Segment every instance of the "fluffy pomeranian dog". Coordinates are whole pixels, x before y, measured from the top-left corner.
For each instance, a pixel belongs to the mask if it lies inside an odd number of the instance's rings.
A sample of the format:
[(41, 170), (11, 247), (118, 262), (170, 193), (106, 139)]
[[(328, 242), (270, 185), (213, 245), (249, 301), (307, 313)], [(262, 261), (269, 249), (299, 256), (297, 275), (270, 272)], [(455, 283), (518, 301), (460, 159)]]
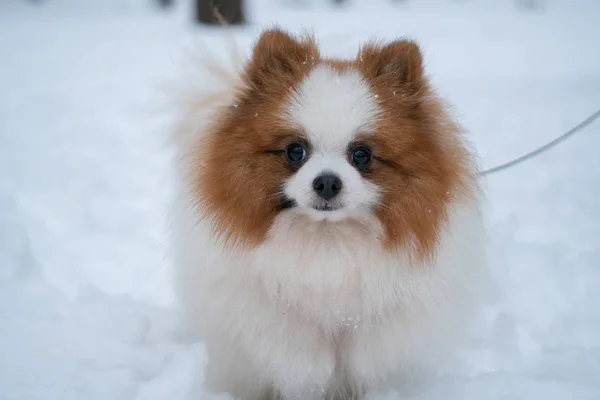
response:
[(419, 45), (407, 40), (363, 44), (354, 60), (323, 58), (312, 36), (296, 37), (277, 28), (262, 32), (247, 60), (237, 69), (228, 70), (204, 63), (204, 84), (212, 85), (211, 92), (193, 92), (184, 104), (175, 133), (177, 173), (180, 179), (173, 216), (173, 237), (177, 290), (188, 326), (207, 346), (206, 388), (215, 393), (225, 392), (240, 399), (361, 399), (438, 360), (461, 338), (477, 303), (477, 288), (484, 262), (480, 188), (476, 161), (459, 128), (427, 80)]

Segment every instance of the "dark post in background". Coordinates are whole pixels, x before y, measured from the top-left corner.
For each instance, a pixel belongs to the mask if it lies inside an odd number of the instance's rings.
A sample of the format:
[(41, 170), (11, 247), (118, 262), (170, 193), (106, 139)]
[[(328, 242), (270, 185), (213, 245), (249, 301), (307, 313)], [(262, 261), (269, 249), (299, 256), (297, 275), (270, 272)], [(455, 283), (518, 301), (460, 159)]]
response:
[(237, 25), (245, 23), (245, 18), (242, 0), (196, 0), (196, 21), (205, 24), (219, 24), (222, 22), (216, 13), (218, 13), (226, 23)]

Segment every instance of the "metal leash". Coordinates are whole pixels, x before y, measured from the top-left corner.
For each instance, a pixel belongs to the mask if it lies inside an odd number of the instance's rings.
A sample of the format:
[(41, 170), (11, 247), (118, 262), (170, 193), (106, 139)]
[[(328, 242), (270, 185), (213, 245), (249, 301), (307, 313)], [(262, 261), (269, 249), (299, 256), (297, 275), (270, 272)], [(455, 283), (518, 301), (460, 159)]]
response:
[(508, 169), (540, 154), (546, 151), (585, 128), (597, 119), (600, 115), (600, 110), (598, 110), (573, 128), (545, 145), (533, 151), (513, 160), (486, 170), (481, 173), (481, 175), (488, 175)]

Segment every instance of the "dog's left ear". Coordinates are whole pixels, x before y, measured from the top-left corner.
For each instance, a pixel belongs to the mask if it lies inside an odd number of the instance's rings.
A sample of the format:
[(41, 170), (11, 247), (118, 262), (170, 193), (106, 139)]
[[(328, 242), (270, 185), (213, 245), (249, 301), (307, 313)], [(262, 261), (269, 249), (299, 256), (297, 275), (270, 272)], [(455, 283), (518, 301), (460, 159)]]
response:
[(407, 40), (398, 40), (383, 46), (374, 44), (368, 44), (362, 47), (357, 57), (357, 62), (360, 66), (364, 75), (370, 78), (395, 87), (399, 86), (417, 89), (423, 84), (424, 75), (422, 55), (418, 45), (414, 42)]

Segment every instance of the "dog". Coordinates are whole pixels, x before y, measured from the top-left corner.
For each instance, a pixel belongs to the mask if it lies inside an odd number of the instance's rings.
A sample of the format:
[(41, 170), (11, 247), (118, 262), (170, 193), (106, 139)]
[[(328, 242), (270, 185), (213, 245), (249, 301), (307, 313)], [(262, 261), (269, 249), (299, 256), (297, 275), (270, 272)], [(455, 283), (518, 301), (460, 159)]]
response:
[(445, 358), (463, 336), (479, 304), (477, 293), (485, 264), (481, 186), (477, 158), (461, 128), (426, 76), (420, 45), (408, 39), (364, 43), (353, 60), (322, 57), (312, 35), (296, 36), (277, 27), (264, 30), (253, 45), (251, 55), (236, 68), (225, 69), (207, 61), (199, 66), (210, 91), (191, 91), (182, 104), (174, 131), (177, 190), (173, 203), (172, 234), (175, 286), (189, 332), (207, 345), (208, 363), (205, 373), (206, 389), (214, 393), (227, 393), (243, 400), (276, 399), (361, 399)]

